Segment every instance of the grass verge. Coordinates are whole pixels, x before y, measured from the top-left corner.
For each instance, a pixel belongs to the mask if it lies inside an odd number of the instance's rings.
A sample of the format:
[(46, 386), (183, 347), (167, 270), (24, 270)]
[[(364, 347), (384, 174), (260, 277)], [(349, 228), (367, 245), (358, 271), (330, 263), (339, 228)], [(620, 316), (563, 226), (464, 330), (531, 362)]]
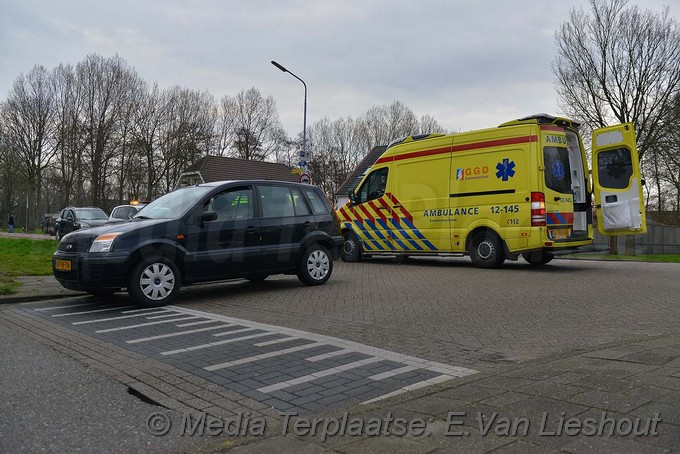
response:
[(51, 261), (51, 256), (56, 250), (59, 242), (55, 240), (40, 240), (5, 238), (0, 238), (0, 294), (11, 294), (16, 292), (16, 288), (21, 284), (14, 279), (18, 276), (27, 275), (31, 275), (35, 276), (52, 274)]
[(680, 263), (680, 254), (654, 254), (650, 255), (646, 254), (638, 255), (614, 255), (608, 254), (586, 253), (579, 253), (575, 254), (564, 255), (565, 258), (584, 259), (609, 260), (624, 261), (656, 262), (673, 263)]

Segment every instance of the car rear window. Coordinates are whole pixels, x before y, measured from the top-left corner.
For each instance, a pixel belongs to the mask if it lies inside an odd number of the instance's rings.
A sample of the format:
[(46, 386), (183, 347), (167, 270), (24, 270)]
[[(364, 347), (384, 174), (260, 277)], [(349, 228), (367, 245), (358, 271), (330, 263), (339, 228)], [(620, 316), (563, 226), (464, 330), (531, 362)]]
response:
[(305, 189), (304, 191), (310, 203), (312, 210), (314, 214), (328, 214), (330, 211), (330, 207), (327, 202), (319, 196), (318, 192), (311, 188), (309, 189)]

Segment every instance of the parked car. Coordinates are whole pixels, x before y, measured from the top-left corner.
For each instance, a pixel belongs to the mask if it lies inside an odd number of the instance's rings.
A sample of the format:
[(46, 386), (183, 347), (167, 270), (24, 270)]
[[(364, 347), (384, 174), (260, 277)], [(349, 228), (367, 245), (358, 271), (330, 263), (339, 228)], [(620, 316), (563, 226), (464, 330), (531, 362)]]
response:
[(109, 222), (116, 222), (128, 220), (132, 218), (136, 213), (148, 204), (133, 201), (129, 204), (116, 206), (112, 211), (109, 217)]
[(259, 180), (210, 183), (178, 189), (155, 200), (129, 222), (117, 223), (72, 233), (61, 242), (53, 257), (53, 274), (65, 288), (97, 294), (112, 293), (124, 288), (137, 303), (147, 307), (161, 306), (173, 302), (182, 284), (237, 278), (258, 282), (273, 274), (294, 274), (306, 285), (322, 285), (330, 278), (343, 241), (338, 217), (320, 188), (303, 184)]
[(62, 209), (54, 223), (54, 237), (59, 240), (65, 235), (76, 230), (89, 228), (102, 225), (108, 222), (109, 217), (101, 208), (95, 207), (74, 207), (70, 206)]

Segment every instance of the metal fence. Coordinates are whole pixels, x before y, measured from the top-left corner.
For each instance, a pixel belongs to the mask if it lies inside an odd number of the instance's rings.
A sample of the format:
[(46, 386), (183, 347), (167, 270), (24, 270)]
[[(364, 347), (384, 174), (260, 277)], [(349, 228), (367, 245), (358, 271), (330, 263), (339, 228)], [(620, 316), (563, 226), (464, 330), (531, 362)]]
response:
[[(634, 243), (634, 254), (680, 254), (680, 227), (660, 224), (653, 221), (648, 221), (647, 226), (647, 233), (643, 235), (633, 235)], [(594, 237), (594, 244), (597, 249), (608, 249), (610, 245), (609, 237), (603, 236), (596, 229)], [(617, 236), (618, 254), (624, 254), (626, 243), (626, 236)]]

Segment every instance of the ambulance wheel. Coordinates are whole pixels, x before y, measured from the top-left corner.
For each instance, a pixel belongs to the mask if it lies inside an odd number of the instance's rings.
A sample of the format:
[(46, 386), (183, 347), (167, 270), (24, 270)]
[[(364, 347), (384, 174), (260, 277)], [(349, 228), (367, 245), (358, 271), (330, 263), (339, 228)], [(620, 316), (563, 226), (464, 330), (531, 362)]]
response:
[(360, 261), (362, 253), (361, 249), (361, 245), (359, 239), (353, 232), (349, 232), (344, 235), (344, 241), (341, 254), (341, 259), (346, 262), (356, 262)]
[(474, 265), (483, 268), (497, 268), (501, 266), (505, 259), (504, 253), (500, 239), (493, 231), (483, 231), (476, 234), (471, 240), (469, 244), (469, 253)]
[(554, 257), (553, 253), (545, 252), (534, 252), (532, 253), (523, 253), (522, 256), (528, 263), (535, 266), (538, 265), (543, 265), (549, 263)]

